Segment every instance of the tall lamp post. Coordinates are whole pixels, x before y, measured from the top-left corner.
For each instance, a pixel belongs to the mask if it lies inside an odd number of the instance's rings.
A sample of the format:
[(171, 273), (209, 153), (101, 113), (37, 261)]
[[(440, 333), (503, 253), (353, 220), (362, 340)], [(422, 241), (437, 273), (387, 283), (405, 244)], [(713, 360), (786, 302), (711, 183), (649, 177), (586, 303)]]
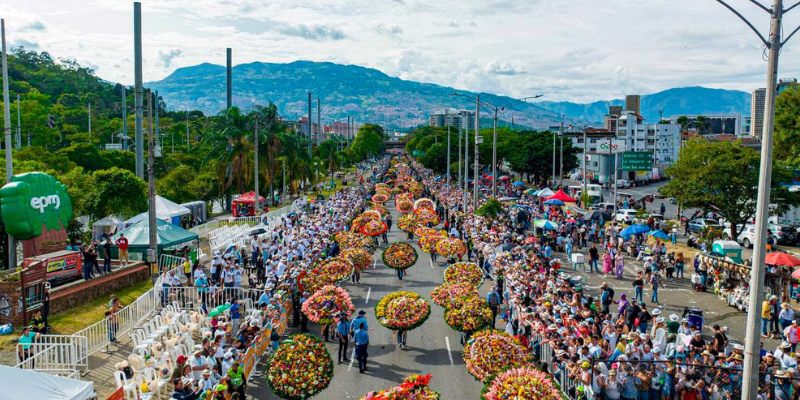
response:
[(800, 5), (800, 1), (784, 9), (782, 0), (774, 0), (772, 8), (768, 8), (756, 0), (749, 0), (771, 16), (770, 32), (767, 39), (739, 12), (722, 0), (717, 0), (745, 23), (758, 37), (761, 42), (768, 50), (768, 59), (765, 107), (759, 175), (759, 182), (757, 200), (755, 241), (750, 285), (750, 311), (747, 317), (747, 331), (745, 343), (745, 356), (743, 374), (742, 399), (755, 400), (758, 395), (760, 352), (759, 318), (762, 312), (763, 284), (765, 277), (766, 236), (769, 213), (769, 202), (771, 187), (772, 160), (775, 106), (777, 91), (777, 75), (780, 50), (800, 29), (796, 28), (782, 40), (782, 16)]

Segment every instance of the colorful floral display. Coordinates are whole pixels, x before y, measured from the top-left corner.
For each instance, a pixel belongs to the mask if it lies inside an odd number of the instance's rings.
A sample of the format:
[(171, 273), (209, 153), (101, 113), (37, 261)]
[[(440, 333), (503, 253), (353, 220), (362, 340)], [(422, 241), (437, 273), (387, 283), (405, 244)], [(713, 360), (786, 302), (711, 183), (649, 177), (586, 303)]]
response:
[(423, 225), (431, 224), (432, 225), (438, 225), (440, 221), (438, 215), (433, 211), (429, 209), (425, 208), (416, 208), (413, 212), (417, 217), (418, 221)]
[(457, 307), (448, 308), (445, 312), (445, 321), (449, 326), (455, 330), (463, 332), (474, 332), (482, 329), (490, 324), (492, 316), (488, 303), (484, 300), (478, 297), (467, 298)]
[(341, 251), (341, 256), (346, 259), (350, 261), (355, 269), (359, 273), (369, 268), (369, 267), (372, 262), (372, 254), (366, 250), (359, 248), (349, 248)]
[(294, 334), (282, 343), (276, 352), (272, 355), (267, 372), (267, 382), (271, 390), (278, 396), (284, 399), (293, 400), (307, 399), (319, 393), (327, 388), (333, 376), (333, 364), (332, 359), (324, 343), (312, 336), (305, 334)]
[[(361, 215), (367, 217), (372, 220), (376, 221), (380, 221), (382, 219), (382, 215), (379, 210), (370, 209), (372, 210), (367, 210), (362, 213)], [(383, 207), (383, 210), (387, 208), (379, 204), (374, 205), (377, 206)]]
[(445, 238), (440, 235), (429, 235), (420, 237), (419, 242), (419, 246), (421, 250), (425, 252), (430, 253), (435, 250), (437, 243)]
[(366, 250), (371, 253), (375, 251), (375, 241), (367, 236), (357, 232), (341, 231), (334, 236), (334, 239), (339, 245), (342, 250), (358, 248)]
[(373, 204), (371, 207), (371, 211), (375, 211), (379, 212), (381, 216), (385, 216), (389, 213), (388, 208), (382, 204)]
[(421, 325), (427, 320), (430, 314), (430, 305), (423, 297), (418, 294), (411, 292), (394, 292), (388, 294), (381, 299), (377, 305), (375, 311), (377, 320), (382, 326), (395, 331), (410, 331)]
[(347, 314), (348, 318), (352, 315), (355, 309), (348, 293), (342, 288), (331, 285), (328, 285), (323, 287), (308, 298), (301, 308), (302, 311), (310, 321), (322, 325), (327, 325), (338, 321), (340, 314), (343, 312)]
[(462, 262), (458, 262), (447, 267), (444, 272), (444, 281), (447, 283), (461, 283), (468, 284), (476, 288), (480, 287), (484, 281), (484, 273), (478, 265), (474, 263)]
[(334, 257), (323, 260), (314, 268), (314, 273), (326, 276), (328, 276), (330, 281), (337, 283), (345, 280), (351, 276), (354, 269), (353, 265), (347, 258), (341, 257)]
[(432, 200), (428, 198), (420, 198), (414, 202), (414, 209), (415, 211), (419, 209), (429, 209), (430, 211), (434, 211), (435, 209), (435, 202)]
[(395, 201), (395, 205), (398, 212), (405, 214), (408, 214), (412, 212), (413, 208), (413, 203), (409, 200), (408, 200), (404, 198), (403, 199), (399, 199)]
[(359, 400), (439, 400), (441, 395), (437, 392), (432, 390), (428, 387), (432, 375), (425, 375), (423, 376), (415, 374), (405, 379), (403, 383), (388, 390), (377, 392), (370, 392)]
[(398, 219), (398, 225), (401, 230), (405, 232), (414, 232), (420, 225), (417, 223), (415, 215), (411, 214), (405, 214)]
[(419, 237), (431, 236), (436, 235), (440, 235), (440, 231), (436, 229), (422, 226), (420, 226), (414, 230), (414, 234)]
[(390, 185), (386, 183), (377, 183), (375, 186), (375, 190), (378, 191), (383, 191), (388, 190), (390, 189)]
[(351, 232), (361, 232), (362, 227), (366, 224), (371, 221), (380, 221), (381, 217), (379, 212), (374, 211), (367, 211), (353, 219), (351, 227)]
[(525, 365), (527, 358), (526, 350), (518, 340), (507, 333), (495, 330), (485, 330), (474, 334), (464, 347), (463, 356), (468, 372), (480, 381), (484, 381), (503, 370), (509, 368), (514, 368)]
[(396, 242), (390, 244), (382, 253), (383, 264), (393, 269), (406, 269), (414, 265), (418, 259), (418, 255), (415, 249), (409, 244), (400, 242)]
[(445, 308), (449, 308), (456, 304), (458, 299), (477, 297), (478, 293), (476, 287), (465, 283), (445, 283), (432, 290), (431, 297), (433, 302), (438, 305)]
[(382, 221), (370, 221), (363, 225), (361, 229), (361, 233), (368, 236), (378, 236), (384, 233), (388, 229), (387, 224)]
[(449, 257), (466, 254), (467, 249), (465, 243), (461, 239), (453, 238), (447, 238), (447, 239), (440, 241), (437, 245), (436, 249), (437, 253), (445, 257)]
[(509, 399), (522, 400), (561, 400), (565, 398), (562, 393), (556, 386), (550, 376), (543, 372), (527, 367), (521, 367), (508, 370), (500, 373), (485, 386), (481, 400), (505, 400)]

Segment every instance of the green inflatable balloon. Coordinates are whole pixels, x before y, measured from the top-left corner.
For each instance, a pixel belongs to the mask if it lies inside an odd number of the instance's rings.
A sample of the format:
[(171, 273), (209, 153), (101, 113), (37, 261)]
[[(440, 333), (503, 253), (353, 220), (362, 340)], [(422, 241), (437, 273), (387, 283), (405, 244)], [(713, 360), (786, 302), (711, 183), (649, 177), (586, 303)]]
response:
[(22, 240), (32, 239), (42, 234), (44, 224), (46, 230), (58, 230), (66, 227), (68, 222), (73, 217), (73, 209), (70, 198), (67, 192), (67, 187), (58, 181), (53, 176), (39, 172), (33, 172), (14, 176), (11, 182), (0, 188), (0, 209), (8, 234)]

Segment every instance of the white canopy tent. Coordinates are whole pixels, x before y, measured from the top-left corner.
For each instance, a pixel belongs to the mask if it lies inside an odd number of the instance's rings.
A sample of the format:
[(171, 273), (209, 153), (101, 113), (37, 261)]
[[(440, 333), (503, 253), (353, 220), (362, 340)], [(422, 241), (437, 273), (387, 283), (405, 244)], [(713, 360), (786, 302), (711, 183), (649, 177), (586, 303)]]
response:
[(92, 235), (93, 239), (98, 240), (102, 239), (105, 234), (110, 236), (116, 234), (120, 230), (124, 229), (125, 225), (123, 220), (112, 214), (93, 223), (92, 226)]
[(16, 399), (61, 400), (84, 400), (96, 398), (94, 391), (93, 382), (88, 382), (17, 368), (0, 365), (0, 382), (5, 382), (1, 398)]
[[(180, 217), (191, 213), (190, 209), (160, 196), (156, 195), (155, 199), (156, 207), (156, 218), (175, 225), (180, 225)], [(147, 218), (147, 211), (131, 218), (124, 222), (125, 226), (130, 226), (146, 218)]]
[(552, 196), (556, 193), (551, 190), (552, 189), (546, 188), (538, 192), (537, 196), (541, 198), (545, 197), (544, 198)]

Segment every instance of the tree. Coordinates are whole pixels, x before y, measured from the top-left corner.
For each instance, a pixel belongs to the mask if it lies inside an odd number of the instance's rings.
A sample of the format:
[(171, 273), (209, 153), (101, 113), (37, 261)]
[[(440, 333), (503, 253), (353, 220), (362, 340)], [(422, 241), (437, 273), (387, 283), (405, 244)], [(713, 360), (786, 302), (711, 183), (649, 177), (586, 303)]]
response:
[(370, 128), (365, 129), (366, 125), (360, 128), (351, 146), (356, 153), (363, 159), (371, 155), (378, 155), (385, 150), (383, 140), (380, 135)]
[[(705, 211), (713, 210), (720, 214), (730, 225), (730, 237), (737, 238), (741, 230), (736, 225), (742, 225), (755, 216), (760, 154), (753, 149), (741, 146), (741, 142), (709, 142), (701, 140), (689, 141), (681, 150), (679, 160), (665, 171), (673, 179), (660, 191), (666, 196), (675, 198), (681, 206), (699, 208)], [(800, 196), (787, 190), (780, 182), (790, 182), (792, 177), (791, 170), (782, 165), (777, 165), (773, 170), (771, 198), (776, 206), (775, 212), (784, 211), (788, 206), (800, 204)]]
[(385, 133), (383, 127), (379, 125), (375, 124), (367, 123), (358, 128), (360, 133), (362, 130), (367, 131), (374, 133), (380, 137), (382, 139), (384, 139)]
[(322, 160), (323, 163), (329, 172), (331, 180), (334, 181), (334, 172), (339, 169), (342, 161), (342, 158), (337, 150), (338, 142), (331, 140), (326, 140), (320, 144), (317, 150), (317, 157)]
[(165, 176), (157, 180), (156, 185), (156, 192), (163, 197), (168, 199), (176, 203), (185, 203), (200, 200), (197, 193), (190, 190), (187, 181), (188, 177), (196, 177), (196, 171), (188, 166), (182, 165), (173, 169)]
[(476, 210), (475, 214), (484, 217), (493, 219), (497, 217), (497, 215), (503, 212), (503, 205), (496, 199), (490, 199)]
[(776, 158), (787, 162), (796, 167), (800, 166), (800, 90), (796, 87), (791, 87), (780, 94), (777, 98), (776, 105), (774, 145), (773, 150)]
[(699, 131), (701, 135), (705, 133), (709, 128), (710, 130), (710, 121), (707, 117), (700, 115), (698, 115), (695, 120), (695, 125)]
[[(553, 165), (559, 166), (561, 154), (560, 141), (556, 141), (556, 159), (553, 161), (553, 132), (522, 132), (516, 137), (511, 139), (507, 145), (512, 151), (505, 157), (514, 172), (528, 174), (528, 181), (542, 182), (552, 174)], [(564, 158), (563, 169), (566, 172), (579, 167), (578, 156), (580, 150), (572, 145), (571, 140), (564, 140), (563, 154)]]
[(253, 130), (250, 129), (248, 116), (241, 113), (237, 106), (223, 111), (214, 119), (212, 129), (204, 138), (204, 145), (208, 146), (209, 150), (206, 156), (206, 161), (213, 160), (219, 161), (217, 173), (221, 191), (230, 194), (229, 190), (233, 187), (240, 193), (245, 192), (245, 185), (252, 180), (254, 166), (253, 155), (254, 155), (252, 142)]
[(93, 195), (89, 200), (89, 206), (88, 214), (95, 220), (111, 214), (131, 216), (148, 210), (147, 184), (130, 171), (114, 167), (110, 169), (95, 171), (92, 175), (95, 182), (95, 189)]

